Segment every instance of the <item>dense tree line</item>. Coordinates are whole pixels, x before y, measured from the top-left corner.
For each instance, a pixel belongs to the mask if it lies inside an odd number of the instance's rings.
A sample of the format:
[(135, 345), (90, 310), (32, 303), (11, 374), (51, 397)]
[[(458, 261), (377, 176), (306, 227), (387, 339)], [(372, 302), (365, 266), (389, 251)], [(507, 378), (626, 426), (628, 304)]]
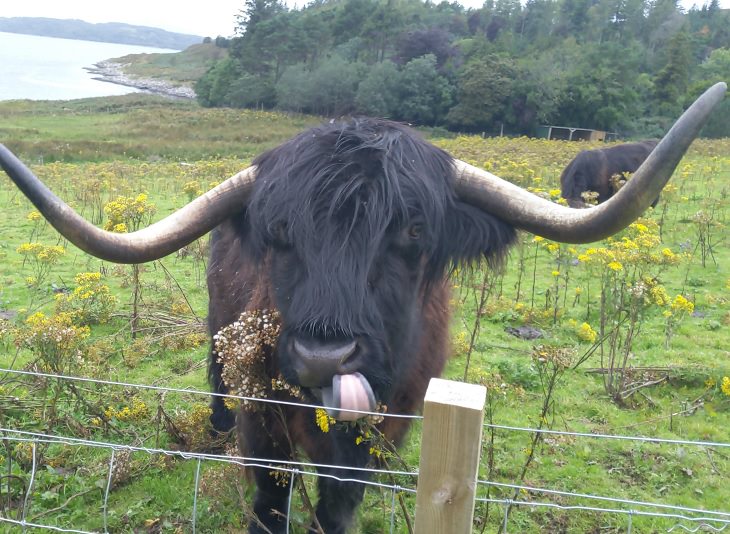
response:
[[(627, 135), (659, 136), (688, 103), (713, 82), (730, 79), (730, 10), (720, 9), (716, 0), (685, 13), (677, 5), (677, 0), (526, 0), (486, 0), (482, 8), (467, 10), (455, 3), (414, 0), (314, 0), (303, 9), (288, 9), (278, 0), (244, 0), (238, 19), (237, 36), (216, 44), (229, 48), (228, 58), (217, 63), (195, 86), (201, 104), (209, 106), (260, 107), (326, 115), (366, 114), (469, 132), (534, 133), (536, 125), (547, 123), (618, 131)], [(711, 136), (730, 136), (730, 103), (726, 102), (704, 133)]]

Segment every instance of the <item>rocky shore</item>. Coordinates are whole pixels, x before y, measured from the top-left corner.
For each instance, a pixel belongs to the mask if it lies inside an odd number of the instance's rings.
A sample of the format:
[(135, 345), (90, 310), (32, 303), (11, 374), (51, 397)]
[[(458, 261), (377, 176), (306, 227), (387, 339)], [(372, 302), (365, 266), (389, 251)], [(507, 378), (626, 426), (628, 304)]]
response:
[(92, 74), (94, 79), (102, 81), (137, 88), (143, 91), (175, 98), (182, 98), (193, 99), (197, 96), (192, 88), (183, 86), (175, 86), (171, 82), (157, 79), (132, 77), (125, 74), (124, 71), (125, 64), (108, 61), (103, 61), (85, 69)]

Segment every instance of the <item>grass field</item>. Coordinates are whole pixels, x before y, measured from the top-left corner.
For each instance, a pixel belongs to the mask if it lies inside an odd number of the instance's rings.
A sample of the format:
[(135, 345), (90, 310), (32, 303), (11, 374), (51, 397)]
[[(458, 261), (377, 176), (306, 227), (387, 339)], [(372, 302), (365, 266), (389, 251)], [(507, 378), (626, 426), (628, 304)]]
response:
[[(730, 276), (727, 231), (730, 140), (696, 141), (654, 210), (622, 234), (600, 243), (572, 247), (522, 235), (502, 272), (461, 271), (454, 278), (453, 356), (445, 375), (488, 386), (487, 422), (496, 425), (730, 443)], [(205, 238), (160, 261), (138, 267), (118, 266), (88, 257), (58, 237), (7, 179), (0, 181), (0, 232), (0, 368), (204, 391), (207, 347), (205, 274), (207, 247)], [(0, 141), (19, 154), (55, 192), (97, 225), (124, 224), (130, 230), (162, 217), (245, 166), (253, 156), (317, 122), (318, 118), (236, 110), (204, 110), (192, 104), (139, 95), (63, 102), (0, 102)], [(516, 432), (486, 427), (479, 480), (730, 513), (730, 449)], [(166, 392), (0, 372), (0, 418), (3, 428), (165, 450), (204, 450), (207, 446), (207, 397), (183, 392)], [(111, 449), (83, 444), (44, 444), (5, 439), (0, 449), (0, 501), (3, 517), (80, 530), (103, 530)], [(197, 461), (162, 454), (117, 450), (107, 506), (110, 532), (190, 532)], [(527, 139), (459, 137), (431, 139), (454, 155), (556, 200), (560, 169), (586, 144)], [(626, 532), (666, 532), (678, 519), (515, 505), (509, 511), (508, 532)], [(207, 460), (201, 464), (196, 523), (198, 532), (241, 532), (244, 528), (251, 493), (236, 466)], [(392, 502), (396, 502), (395, 532), (407, 532), (415, 501), (410, 495), (372, 489), (360, 511), (356, 532), (390, 532)], [(483, 484), (477, 494), (483, 498), (628, 509), (638, 506)], [(477, 503), (474, 531), (495, 532), (503, 526), (504, 505)], [(409, 470), (417, 470), (419, 431), (417, 424), (400, 456)], [(298, 498), (293, 504), (294, 532), (303, 532), (309, 512)], [(407, 477), (382, 482), (413, 488), (414, 481)], [(33, 472), (31, 499), (24, 498)], [(314, 477), (305, 477), (311, 498)]]

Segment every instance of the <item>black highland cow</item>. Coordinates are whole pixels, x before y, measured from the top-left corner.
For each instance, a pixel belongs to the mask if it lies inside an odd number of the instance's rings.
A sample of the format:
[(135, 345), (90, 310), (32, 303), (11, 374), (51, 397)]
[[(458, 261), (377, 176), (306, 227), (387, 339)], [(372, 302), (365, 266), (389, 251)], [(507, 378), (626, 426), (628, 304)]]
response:
[[(597, 203), (604, 202), (614, 195), (618, 188), (618, 182), (623, 179), (622, 174), (627, 173), (634, 173), (646, 159), (659, 142), (655, 140), (646, 140), (639, 142), (622, 144), (598, 149), (581, 151), (566, 167), (560, 176), (561, 196), (567, 200), (570, 206), (576, 208), (587, 207), (583, 194), (587, 192), (593, 192), (598, 194)], [(658, 195), (652, 204), (653, 208), (659, 200)]]
[[(449, 284), (445, 278), (451, 266), (486, 257), (488, 262), (499, 261), (519, 228), (559, 241), (578, 243), (599, 240), (622, 229), (642, 213), (660, 191), (712, 109), (725, 93), (724, 83), (716, 85), (688, 110), (633, 178), (615, 197), (593, 210), (576, 210), (555, 204), (445, 154), (402, 125), (375, 119), (357, 119), (312, 129), (255, 160), (253, 165), (167, 218), (133, 234), (109, 234), (89, 224), (60, 201), (1, 144), (0, 165), (61, 234), (92, 255), (120, 263), (138, 263), (164, 257), (213, 229), (208, 279), (210, 295), (209, 323), (212, 334), (238, 319), (242, 312), (276, 308), (280, 314), (281, 330), (276, 348), (267, 353), (265, 367), (270, 379), (280, 374), (308, 398), (319, 399), (337, 419), (354, 419), (349, 410), (372, 410), (378, 402), (387, 405), (389, 413), (412, 414), (419, 409), (430, 378), (441, 373), (447, 352)], [(242, 455), (286, 462), (298, 446), (316, 463), (362, 468), (370, 462), (367, 444), (357, 444), (347, 425), (338, 425), (325, 434), (316, 427), (311, 408), (266, 405), (255, 411), (240, 410), (235, 418)], [(345, 532), (363, 495), (363, 484), (320, 477), (316, 520), (327, 534)], [(253, 472), (257, 488), (249, 532), (285, 532), (288, 488), (278, 486), (266, 467)], [(392, 442), (399, 443), (409, 427), (406, 419), (386, 418), (378, 427)], [(217, 396), (213, 399), (213, 423), (223, 431), (234, 425), (234, 418)], [(225, 393), (221, 367), (213, 355), (208, 372), (215, 392)], [(365, 471), (320, 469), (344, 479), (366, 479)]]

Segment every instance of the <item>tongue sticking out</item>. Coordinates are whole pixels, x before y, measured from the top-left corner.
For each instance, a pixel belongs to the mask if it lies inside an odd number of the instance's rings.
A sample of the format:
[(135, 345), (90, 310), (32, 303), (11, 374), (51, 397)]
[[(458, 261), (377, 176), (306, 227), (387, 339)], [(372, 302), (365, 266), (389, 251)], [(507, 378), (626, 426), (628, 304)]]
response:
[(322, 400), (330, 416), (340, 421), (353, 421), (366, 416), (366, 414), (341, 410), (375, 411), (375, 397), (371, 387), (366, 378), (358, 372), (350, 374), (333, 376), (332, 388), (322, 388)]

